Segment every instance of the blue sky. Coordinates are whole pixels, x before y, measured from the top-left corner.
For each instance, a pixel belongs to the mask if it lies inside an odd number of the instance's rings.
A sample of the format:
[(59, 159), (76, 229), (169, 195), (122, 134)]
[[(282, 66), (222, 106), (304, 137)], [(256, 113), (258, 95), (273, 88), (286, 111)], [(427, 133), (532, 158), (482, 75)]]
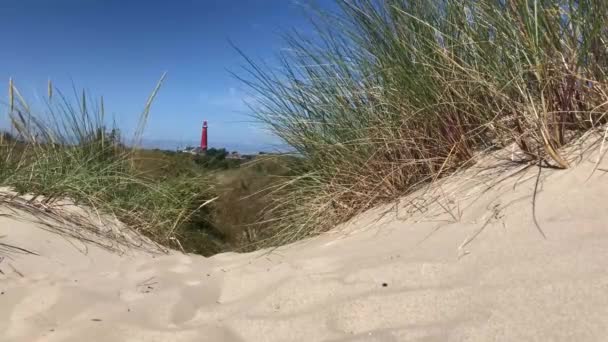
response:
[(209, 120), (210, 145), (248, 151), (271, 148), (279, 142), (253, 123), (243, 102), (247, 91), (227, 70), (237, 71), (245, 63), (230, 45), (229, 40), (254, 58), (272, 62), (272, 56), (284, 46), (279, 36), (280, 29), (307, 29), (308, 25), (302, 4), (292, 0), (191, 0), (161, 1), (92, 0), (1, 0), (0, 5), (0, 21), (3, 27), (3, 46), (0, 50), (0, 91), (5, 94), (9, 76), (32, 103), (45, 94), (47, 78), (65, 92), (71, 92), (72, 83), (97, 96), (104, 95), (106, 109), (126, 131), (133, 127), (148, 95), (163, 72), (168, 72), (166, 81), (154, 104), (145, 137), (149, 143), (170, 147), (198, 142), (202, 120)]

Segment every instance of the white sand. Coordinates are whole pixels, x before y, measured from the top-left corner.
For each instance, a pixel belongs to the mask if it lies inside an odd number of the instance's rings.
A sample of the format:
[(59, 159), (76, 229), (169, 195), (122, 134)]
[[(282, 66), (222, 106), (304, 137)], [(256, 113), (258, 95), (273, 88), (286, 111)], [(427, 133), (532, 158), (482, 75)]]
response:
[[(402, 220), (413, 207), (405, 197), (397, 210), (389, 206), (371, 211), (336, 231), (277, 250), (240, 255), (230, 253), (208, 258), (177, 254), (157, 256), (135, 251), (120, 256), (89, 244), (85, 255), (82, 243), (45, 230), (14, 212), (9, 216), (0, 215), (0, 241), (36, 251), (41, 256), (14, 254), (0, 262), (0, 341), (605, 341), (608, 337), (608, 174), (600, 169), (587, 182), (595, 156), (566, 171), (544, 170), (536, 203), (536, 217), (547, 239), (543, 239), (532, 218), (532, 196), (538, 168), (515, 174), (491, 189), (474, 183), (491, 183), (517, 170), (511, 169), (483, 176), (471, 171), (446, 181), (443, 186), (413, 202), (429, 209)], [(485, 226), (475, 239), (458, 248)]]

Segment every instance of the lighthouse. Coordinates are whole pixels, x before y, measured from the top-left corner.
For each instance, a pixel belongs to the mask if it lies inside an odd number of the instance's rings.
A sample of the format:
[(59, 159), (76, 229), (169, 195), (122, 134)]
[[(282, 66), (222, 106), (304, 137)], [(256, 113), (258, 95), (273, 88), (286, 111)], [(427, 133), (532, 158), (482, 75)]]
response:
[(203, 152), (206, 152), (208, 147), (207, 132), (208, 127), (207, 125), (207, 121), (204, 121), (203, 124), (202, 128), (201, 143), (200, 147)]

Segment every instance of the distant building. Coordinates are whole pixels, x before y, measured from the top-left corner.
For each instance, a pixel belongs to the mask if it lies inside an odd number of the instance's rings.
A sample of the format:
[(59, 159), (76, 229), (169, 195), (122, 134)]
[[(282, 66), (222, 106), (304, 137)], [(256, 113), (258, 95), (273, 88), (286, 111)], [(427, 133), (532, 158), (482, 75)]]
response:
[(200, 147), (195, 147), (189, 146), (178, 152), (185, 153), (190, 153), (188, 154), (196, 155), (205, 154), (205, 151)]
[(233, 151), (233, 152), (227, 155), (226, 158), (226, 159), (239, 160), (244, 159), (237, 151)]

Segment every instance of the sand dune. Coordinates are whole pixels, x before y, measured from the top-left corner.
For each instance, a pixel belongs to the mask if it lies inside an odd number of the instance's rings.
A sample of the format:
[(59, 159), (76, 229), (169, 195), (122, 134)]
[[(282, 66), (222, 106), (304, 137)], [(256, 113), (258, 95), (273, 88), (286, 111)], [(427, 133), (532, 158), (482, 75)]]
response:
[[(84, 243), (44, 229), (42, 224), (18, 217), (21, 212), (4, 208), (0, 217), (0, 242), (19, 246), (40, 254), (35, 256), (7, 250), (0, 266), (0, 340), (5, 341), (604, 341), (608, 335), (608, 215), (606, 197), (608, 190), (605, 171), (597, 170), (590, 179), (595, 155), (564, 171), (544, 169), (537, 185), (538, 168), (508, 165), (483, 171), (480, 166), (446, 180), (423, 195), (416, 194), (401, 200), (400, 204), (374, 209), (332, 232), (276, 250), (244, 254), (227, 253), (210, 258), (172, 253), (162, 255), (134, 249), (121, 254), (93, 245)], [(538, 191), (534, 208), (538, 226), (534, 223), (532, 199), (535, 187)]]

